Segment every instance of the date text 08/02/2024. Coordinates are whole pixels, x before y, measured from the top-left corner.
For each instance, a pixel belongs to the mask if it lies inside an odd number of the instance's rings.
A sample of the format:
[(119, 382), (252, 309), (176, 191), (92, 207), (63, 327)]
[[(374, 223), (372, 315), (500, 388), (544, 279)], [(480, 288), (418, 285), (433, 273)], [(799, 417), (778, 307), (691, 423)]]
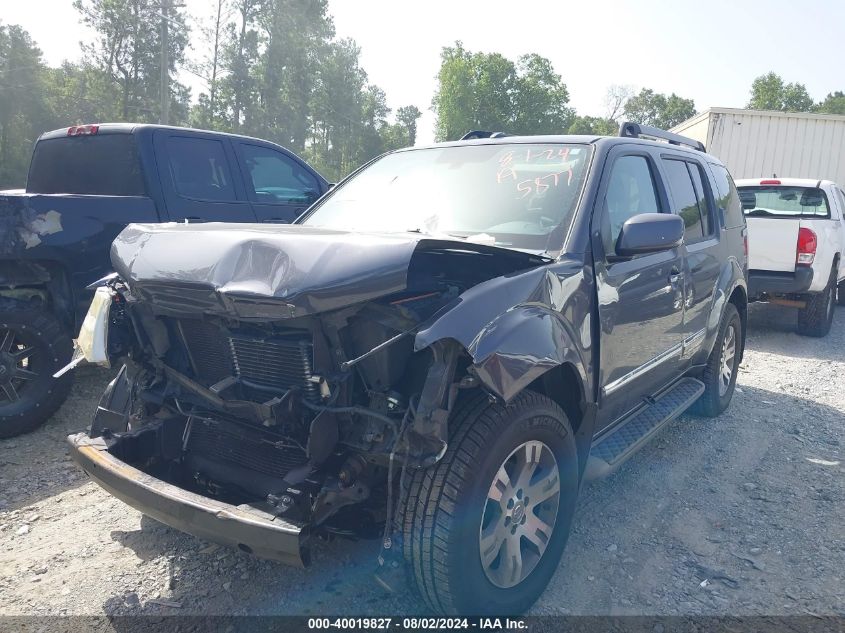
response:
[(345, 629), (359, 630), (364, 629), (382, 630), (398, 628), (404, 630), (439, 630), (448, 629), (471, 630), (527, 630), (527, 624), (524, 619), (516, 618), (470, 618), (412, 617), (398, 618), (384, 617), (346, 617), (342, 618), (308, 618), (308, 629), (314, 630)]

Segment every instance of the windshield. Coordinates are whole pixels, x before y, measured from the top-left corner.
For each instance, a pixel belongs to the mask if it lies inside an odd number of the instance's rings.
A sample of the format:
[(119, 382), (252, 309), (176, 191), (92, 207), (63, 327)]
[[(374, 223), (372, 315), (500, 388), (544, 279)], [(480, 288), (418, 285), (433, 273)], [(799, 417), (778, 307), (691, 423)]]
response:
[(824, 217), (830, 217), (830, 213), (826, 194), (820, 188), (795, 186), (756, 186), (752, 187), (739, 187), (738, 189), (745, 216), (794, 218), (803, 216)]
[(589, 146), (566, 144), (491, 144), (456, 146), (405, 151), (384, 156), (354, 176), (337, 189), (309, 215), (302, 220), (302, 224), (345, 230), (371, 232), (410, 232), (457, 237), (480, 243), (536, 251), (560, 250), (584, 184), (591, 152)]

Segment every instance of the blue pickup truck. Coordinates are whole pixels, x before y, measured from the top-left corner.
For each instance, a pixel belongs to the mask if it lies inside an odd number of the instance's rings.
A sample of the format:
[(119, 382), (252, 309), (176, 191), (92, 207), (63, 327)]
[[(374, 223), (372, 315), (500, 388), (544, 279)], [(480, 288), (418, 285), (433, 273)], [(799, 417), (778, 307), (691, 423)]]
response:
[(86, 287), (110, 272), (109, 250), (115, 237), (128, 223), (183, 222), (252, 222), (289, 223), (329, 189), (329, 183), (303, 160), (281, 146), (258, 139), (201, 130), (141, 124), (76, 125), (43, 134), (35, 146), (25, 190), (0, 192), (0, 438), (14, 436), (35, 429), (61, 405), (70, 389), (70, 374), (56, 380), (52, 375), (69, 361), (72, 351), (71, 335), (79, 328), (92, 295)]

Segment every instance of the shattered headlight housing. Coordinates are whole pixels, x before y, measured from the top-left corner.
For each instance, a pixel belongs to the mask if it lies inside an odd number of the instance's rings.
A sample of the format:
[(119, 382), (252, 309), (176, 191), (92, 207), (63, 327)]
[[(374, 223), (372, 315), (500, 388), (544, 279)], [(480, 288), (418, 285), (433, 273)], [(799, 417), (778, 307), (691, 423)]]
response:
[(58, 378), (83, 362), (110, 367), (108, 352), (108, 336), (109, 314), (116, 292), (109, 286), (100, 286), (95, 291), (94, 297), (80, 329), (79, 335), (74, 341), (74, 349), (72, 359), (67, 365), (54, 374), (54, 378)]

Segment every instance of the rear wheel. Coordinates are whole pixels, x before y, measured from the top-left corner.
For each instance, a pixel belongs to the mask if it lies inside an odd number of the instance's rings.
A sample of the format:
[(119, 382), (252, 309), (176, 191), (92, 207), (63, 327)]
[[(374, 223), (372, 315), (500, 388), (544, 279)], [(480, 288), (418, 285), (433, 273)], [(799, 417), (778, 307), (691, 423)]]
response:
[(845, 281), (843, 281), (838, 284), (837, 289), (837, 303), (841, 306), (845, 306)]
[(442, 614), (519, 614), (529, 608), (542, 593), (558, 565), (569, 531), (578, 488), (578, 459), (572, 429), (563, 411), (552, 400), (532, 392), (524, 392), (508, 405), (490, 402), (484, 393), (461, 404), (450, 422), (450, 444), (445, 456), (434, 467), (414, 473), (406, 494), (401, 516), (404, 554), (414, 583), (430, 608)]
[(8, 438), (34, 430), (50, 417), (67, 397), (71, 384), (72, 376), (68, 374), (57, 380), (52, 375), (71, 358), (72, 346), (71, 340), (59, 321), (50, 313), (21, 302), (0, 298), (0, 438)]
[(717, 417), (728, 407), (735, 388), (744, 338), (741, 319), (736, 308), (732, 303), (728, 303), (725, 309), (716, 341), (702, 373), (701, 379), (705, 386), (705, 391), (690, 409), (692, 413), (708, 417)]
[(835, 309), (836, 275), (834, 270), (829, 281), (823, 292), (807, 295), (805, 308), (799, 310), (797, 332), (802, 335), (816, 337), (825, 337), (829, 332), (831, 327)]

